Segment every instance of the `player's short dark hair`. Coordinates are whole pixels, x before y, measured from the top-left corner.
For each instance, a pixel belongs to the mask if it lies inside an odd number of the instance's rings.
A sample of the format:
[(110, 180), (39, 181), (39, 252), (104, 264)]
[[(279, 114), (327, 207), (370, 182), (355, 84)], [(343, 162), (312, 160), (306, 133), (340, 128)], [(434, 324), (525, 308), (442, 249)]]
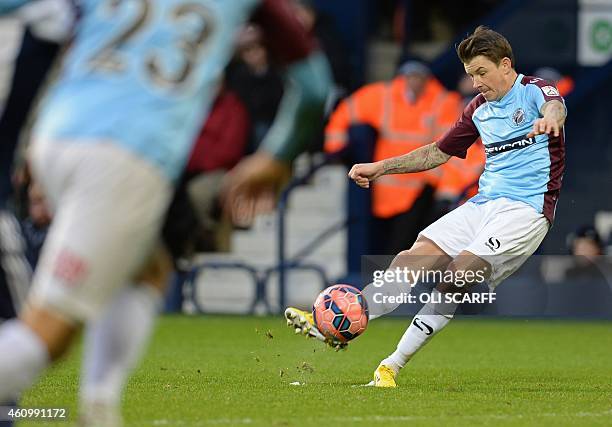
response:
[(465, 64), (472, 60), (475, 57), (481, 55), (489, 59), (498, 66), (503, 57), (507, 57), (511, 60), (511, 64), (514, 68), (514, 57), (511, 46), (507, 39), (499, 33), (485, 26), (480, 25), (476, 28), (473, 33), (460, 42), (456, 48), (457, 53), (461, 61)]

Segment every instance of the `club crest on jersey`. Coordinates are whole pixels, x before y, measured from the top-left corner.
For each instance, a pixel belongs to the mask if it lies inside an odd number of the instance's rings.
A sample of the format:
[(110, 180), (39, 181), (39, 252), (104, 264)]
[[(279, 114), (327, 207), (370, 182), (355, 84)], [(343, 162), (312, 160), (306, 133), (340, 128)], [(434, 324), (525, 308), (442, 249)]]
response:
[(513, 123), (517, 126), (519, 126), (525, 122), (525, 113), (523, 109), (519, 108), (513, 113), (512, 118)]

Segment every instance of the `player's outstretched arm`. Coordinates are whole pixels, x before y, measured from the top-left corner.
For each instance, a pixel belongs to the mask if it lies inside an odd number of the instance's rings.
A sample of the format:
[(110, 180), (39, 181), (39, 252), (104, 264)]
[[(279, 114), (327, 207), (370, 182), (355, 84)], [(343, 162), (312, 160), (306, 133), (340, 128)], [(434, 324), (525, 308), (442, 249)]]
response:
[(445, 153), (439, 149), (436, 143), (431, 144), (421, 147), (404, 155), (395, 157), (372, 163), (354, 165), (349, 172), (349, 177), (354, 180), (357, 184), (363, 188), (369, 188), (369, 183), (383, 175), (419, 172), (432, 169), (448, 161), (451, 156)]
[(224, 202), (226, 210), (231, 216), (235, 224), (246, 226), (250, 224), (257, 213), (272, 211), (275, 205), (275, 198), (287, 181), (291, 173), (290, 164), (308, 145), (323, 119), (324, 104), (333, 82), (330, 68), (326, 58), (320, 51), (313, 51), (307, 57), (288, 66), (286, 73), (284, 94), (273, 123), (261, 144), (257, 152), (243, 159), (225, 178), (223, 186)]
[(558, 137), (563, 126), (567, 115), (565, 106), (560, 100), (552, 100), (543, 104), (541, 110), (542, 118), (535, 120), (532, 131), (526, 136), (529, 138), (542, 134), (552, 134), (556, 137)]

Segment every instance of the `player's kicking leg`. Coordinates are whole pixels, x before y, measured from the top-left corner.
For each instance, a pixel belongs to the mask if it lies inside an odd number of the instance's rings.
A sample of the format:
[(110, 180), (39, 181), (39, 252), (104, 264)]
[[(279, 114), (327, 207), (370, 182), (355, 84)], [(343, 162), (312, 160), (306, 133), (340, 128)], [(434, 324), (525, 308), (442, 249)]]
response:
[(330, 337), (325, 337), (317, 328), (314, 322), (313, 316), (311, 312), (298, 309), (294, 307), (288, 307), (284, 314), (287, 322), (287, 326), (294, 329), (295, 333), (303, 335), (307, 337), (316, 339), (338, 350), (346, 347), (349, 344), (338, 340)]
[[(492, 289), (521, 266), (524, 262), (538, 247), (549, 229), (549, 223), (545, 217), (527, 204), (502, 198), (493, 200), (481, 205), (467, 203), (446, 215), (423, 231), (420, 236), (427, 236), (448, 254), (458, 254), (447, 268), (457, 280), (459, 271), (464, 279), (468, 277), (466, 273), (472, 271), (472, 278), (483, 278)], [(456, 304), (428, 303), (417, 314), (400, 340), (395, 351), (381, 362), (371, 385), (380, 386), (395, 386), (395, 377), (404, 366), (427, 342), (450, 322), (456, 310)], [(465, 279), (460, 287), (450, 284), (439, 284), (433, 293), (462, 293), (472, 284)]]
[[(426, 238), (420, 237), (410, 250), (404, 251), (397, 255), (389, 267), (389, 269), (402, 268), (406, 267), (417, 269), (437, 269), (444, 268), (452, 259), (434, 243)], [(319, 340), (335, 348), (345, 348), (348, 344), (326, 337), (316, 328), (312, 313), (292, 307), (288, 307), (285, 311), (285, 316), (288, 326), (296, 331), (295, 333)], [(382, 307), (378, 310), (370, 310), (369, 321), (394, 310), (400, 304), (396, 304), (390, 307)], [(364, 291), (367, 300), (369, 286)], [(399, 289), (399, 291), (409, 291), (409, 289)]]

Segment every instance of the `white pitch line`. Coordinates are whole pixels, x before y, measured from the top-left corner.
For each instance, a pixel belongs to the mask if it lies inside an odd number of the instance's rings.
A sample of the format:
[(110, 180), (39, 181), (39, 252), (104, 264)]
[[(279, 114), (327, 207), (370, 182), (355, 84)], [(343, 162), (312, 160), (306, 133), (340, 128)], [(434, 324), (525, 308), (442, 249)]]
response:
[[(428, 416), (424, 415), (406, 416), (391, 416), (381, 415), (336, 417), (325, 417), (325, 420), (331, 421), (375, 423), (414, 421), (449, 419), (495, 419), (499, 420), (547, 417), (601, 417), (612, 416), (612, 409), (599, 412), (554, 413), (522, 414), (491, 414), (469, 415), (460, 415), (456, 416), (450, 415)], [(216, 419), (205, 419), (195, 422), (191, 422), (168, 420), (164, 419), (160, 420), (154, 420), (148, 425), (159, 426), (178, 426), (193, 427), (209, 425), (247, 425), (255, 423), (259, 421), (263, 424), (264, 420), (245, 418), (232, 419), (228, 418), (218, 418)], [(319, 420), (319, 418), (308, 418), (307, 421), (314, 421)]]
[(226, 418), (220, 418), (216, 419), (205, 419), (195, 422), (188, 422), (181, 420), (175, 421), (177, 420), (160, 419), (162, 420), (153, 420), (151, 424), (147, 424), (145, 425), (162, 426), (179, 426), (192, 427), (208, 425), (249, 425), (255, 421), (250, 418), (232, 419)]

